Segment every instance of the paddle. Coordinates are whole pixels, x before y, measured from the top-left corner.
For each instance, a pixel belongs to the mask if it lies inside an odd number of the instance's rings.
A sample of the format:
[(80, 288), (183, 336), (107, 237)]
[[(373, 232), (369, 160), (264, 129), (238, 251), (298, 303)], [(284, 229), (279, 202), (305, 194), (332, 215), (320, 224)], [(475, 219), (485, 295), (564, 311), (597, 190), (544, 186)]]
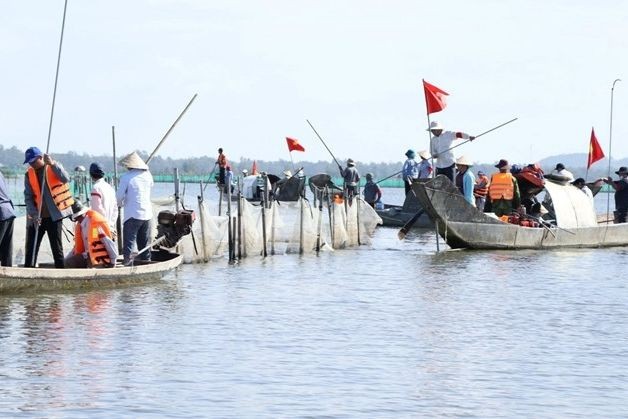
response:
[(425, 209), (421, 209), (400, 229), (397, 235), (399, 240), (403, 240), (404, 239), (406, 235), (416, 222), (425, 211)]

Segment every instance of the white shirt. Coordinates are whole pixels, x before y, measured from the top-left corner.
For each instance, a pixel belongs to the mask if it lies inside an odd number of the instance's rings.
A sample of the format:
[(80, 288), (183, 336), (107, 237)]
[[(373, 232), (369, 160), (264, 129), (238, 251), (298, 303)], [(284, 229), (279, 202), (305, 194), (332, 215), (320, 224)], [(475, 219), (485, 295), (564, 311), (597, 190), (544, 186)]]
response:
[(115, 191), (102, 177), (94, 183), (91, 192), (91, 200), (90, 205), (92, 209), (98, 212), (105, 217), (110, 227), (115, 228), (118, 215), (118, 208)]
[(454, 164), (454, 155), (451, 150), (446, 151), (452, 147), (453, 141), (457, 139), (468, 139), (469, 135), (465, 133), (448, 131), (443, 131), (440, 136), (432, 136), (430, 143), (430, 151), (433, 156), (437, 156), (435, 166), (438, 168), (448, 168)]
[(147, 170), (131, 169), (121, 176), (119, 186), (116, 194), (117, 202), (119, 207), (124, 207), (124, 221), (133, 218), (139, 220), (149, 220), (153, 218), (152, 209), (152, 205), (150, 199), (153, 180), (151, 173)]
[(592, 192), (589, 187), (585, 185), (580, 189), (592, 202), (594, 201), (594, 197), (592, 193)]

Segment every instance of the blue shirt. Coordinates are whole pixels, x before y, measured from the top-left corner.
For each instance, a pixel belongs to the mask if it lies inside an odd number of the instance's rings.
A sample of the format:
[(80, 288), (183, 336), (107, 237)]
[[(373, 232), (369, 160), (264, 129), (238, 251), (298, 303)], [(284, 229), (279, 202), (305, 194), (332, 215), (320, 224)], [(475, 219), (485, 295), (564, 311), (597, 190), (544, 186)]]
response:
[(15, 216), (14, 207), (12, 201), (9, 197), (8, 193), (8, 189), (6, 185), (5, 180), (1, 172), (0, 173), (0, 221), (5, 221), (16, 217)]
[(419, 165), (417, 161), (413, 159), (408, 158), (405, 162), (402, 169), (402, 176), (404, 181), (407, 182), (410, 180), (419, 178)]
[(116, 195), (118, 206), (124, 208), (124, 221), (133, 218), (139, 220), (149, 220), (153, 218), (152, 207), (150, 197), (153, 184), (153, 179), (151, 173), (147, 170), (135, 169), (131, 169), (120, 177), (120, 181)]

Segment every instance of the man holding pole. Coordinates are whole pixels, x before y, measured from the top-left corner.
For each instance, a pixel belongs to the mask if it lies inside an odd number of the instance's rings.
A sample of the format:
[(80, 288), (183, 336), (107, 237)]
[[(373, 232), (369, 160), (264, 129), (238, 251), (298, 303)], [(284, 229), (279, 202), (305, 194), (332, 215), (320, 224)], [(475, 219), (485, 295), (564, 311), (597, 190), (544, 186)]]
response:
[(455, 165), (454, 160), (454, 153), (451, 151), (453, 140), (466, 139), (473, 141), (475, 137), (463, 132), (459, 132), (445, 131), (438, 121), (432, 121), (428, 130), (432, 135), (430, 142), (430, 152), (433, 158), (436, 158), (436, 175), (441, 174), (445, 174), (453, 183), (454, 177), (454, 169)]
[(360, 176), (353, 159), (349, 158), (347, 161), (347, 166), (344, 170), (339, 164), (340, 173), (344, 181), (344, 187), (347, 199), (350, 204), (354, 196), (358, 195), (358, 187), (360, 179)]
[(43, 153), (38, 147), (31, 147), (26, 150), (24, 164), (30, 164), (25, 176), (25, 188), (24, 192), (27, 216), (25, 267), (32, 267), (36, 265), (37, 256), (44, 233), (48, 233), (49, 242), (56, 268), (64, 268), (64, 258), (62, 242), (62, 220), (72, 213), (71, 206), (74, 202), (69, 185), (69, 176), (62, 166), (52, 159), (49, 155)]

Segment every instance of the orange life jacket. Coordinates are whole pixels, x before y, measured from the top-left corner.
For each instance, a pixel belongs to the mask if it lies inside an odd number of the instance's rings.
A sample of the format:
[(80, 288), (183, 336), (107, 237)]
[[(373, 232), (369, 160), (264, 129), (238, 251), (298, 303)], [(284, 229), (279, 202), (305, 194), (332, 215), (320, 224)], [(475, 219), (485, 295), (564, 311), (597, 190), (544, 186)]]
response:
[(227, 159), (225, 155), (223, 154), (219, 154), (218, 159), (217, 159), (219, 167), (224, 168), (226, 168), (227, 164)]
[[(85, 215), (89, 220), (89, 230), (87, 234), (88, 238), (88, 254), (92, 266), (97, 266), (105, 264), (111, 264), (111, 260), (106, 248), (101, 239), (100, 227), (104, 231), (106, 236), (110, 238), (112, 237), (107, 220), (101, 214), (94, 210), (90, 209)], [(75, 241), (74, 254), (80, 254), (85, 252), (85, 244), (83, 239), (81, 223), (77, 221), (75, 228)]]
[(477, 197), (484, 197), (487, 195), (489, 188), (490, 183), (488, 178), (486, 175), (482, 175), (477, 177), (479, 178), (476, 180), (476, 184), (480, 185), (478, 184), (484, 183), (485, 186), (481, 188), (474, 188), (474, 196)]
[[(45, 177), (50, 193), (57, 208), (62, 211), (70, 207), (74, 202), (70, 189), (69, 184), (61, 181), (51, 166), (47, 165), (46, 168), (46, 175)], [(39, 181), (35, 169), (29, 166), (27, 173), (30, 185), (34, 195), (35, 206), (39, 208), (42, 194)]]
[(490, 184), (488, 192), (490, 199), (493, 201), (502, 199), (507, 200), (512, 200), (514, 197), (514, 189), (513, 178), (512, 174), (507, 172), (503, 173), (499, 172), (492, 175)]

